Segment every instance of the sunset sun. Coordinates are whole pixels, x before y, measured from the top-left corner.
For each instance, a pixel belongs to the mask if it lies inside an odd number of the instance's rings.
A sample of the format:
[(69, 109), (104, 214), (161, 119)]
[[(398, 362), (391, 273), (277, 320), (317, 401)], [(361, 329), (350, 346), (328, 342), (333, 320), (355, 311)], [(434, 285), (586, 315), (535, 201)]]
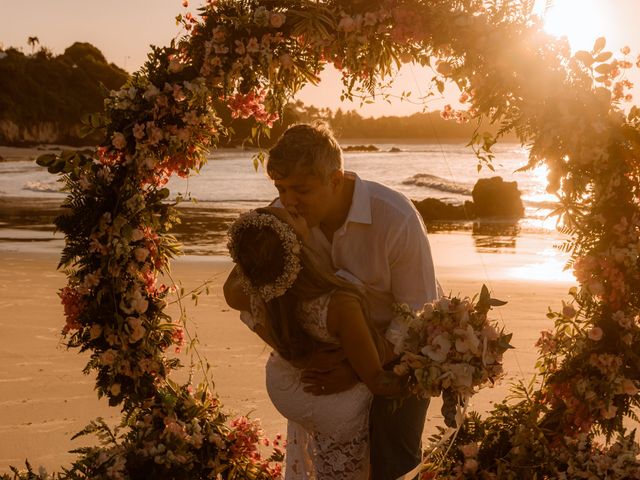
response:
[[(607, 37), (611, 30), (609, 14), (606, 3), (598, 0), (555, 0), (551, 2), (540, 2), (539, 13), (542, 17), (544, 22), (544, 30), (555, 36), (562, 37), (567, 37), (573, 51), (591, 49), (596, 38), (603, 36)], [(547, 3), (549, 8), (544, 8)]]

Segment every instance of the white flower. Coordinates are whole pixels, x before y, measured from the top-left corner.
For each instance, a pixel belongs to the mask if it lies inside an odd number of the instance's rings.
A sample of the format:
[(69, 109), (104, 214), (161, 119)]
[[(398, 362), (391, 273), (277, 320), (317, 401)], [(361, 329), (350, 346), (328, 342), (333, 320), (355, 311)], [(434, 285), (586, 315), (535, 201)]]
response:
[(467, 325), (467, 328), (456, 328), (454, 332), (456, 336), (455, 346), (457, 351), (461, 353), (470, 352), (474, 354), (478, 354), (478, 349), (480, 342), (471, 325)]
[(141, 318), (133, 317), (128, 317), (127, 322), (130, 328), (130, 332), (129, 341), (131, 343), (135, 343), (142, 339), (147, 331), (143, 325), (143, 322)]
[(452, 383), (454, 388), (458, 389), (461, 387), (466, 387), (466, 389), (471, 389), (472, 383), (473, 368), (470, 364), (461, 363), (459, 364), (450, 364), (446, 365), (446, 369), (453, 375)]
[(150, 84), (147, 88), (143, 96), (146, 100), (149, 100), (157, 96), (160, 92), (160, 91), (155, 85), (151, 84)]
[(441, 363), (445, 361), (450, 350), (452, 345), (450, 340), (448, 334), (444, 333), (439, 335), (434, 338), (430, 345), (425, 346), (420, 352), (426, 355), (434, 361)]
[(141, 230), (136, 228), (137, 229), (133, 229), (131, 233), (131, 240), (135, 242), (140, 240), (144, 238), (144, 234)]

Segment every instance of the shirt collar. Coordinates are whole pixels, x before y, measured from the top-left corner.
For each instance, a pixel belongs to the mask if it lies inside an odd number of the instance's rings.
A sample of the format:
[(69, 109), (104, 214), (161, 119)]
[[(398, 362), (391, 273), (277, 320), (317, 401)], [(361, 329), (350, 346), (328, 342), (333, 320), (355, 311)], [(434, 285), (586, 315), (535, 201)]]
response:
[(372, 222), (371, 205), (369, 191), (367, 186), (355, 172), (345, 171), (345, 177), (354, 179), (354, 188), (351, 205), (346, 219), (345, 224), (349, 222), (367, 224), (371, 224)]

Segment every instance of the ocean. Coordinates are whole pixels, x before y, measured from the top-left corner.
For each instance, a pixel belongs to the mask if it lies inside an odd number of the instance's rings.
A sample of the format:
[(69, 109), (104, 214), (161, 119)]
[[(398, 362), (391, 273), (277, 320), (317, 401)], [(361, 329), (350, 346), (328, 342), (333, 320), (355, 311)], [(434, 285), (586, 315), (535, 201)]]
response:
[[(487, 224), (482, 231), (489, 237), (488, 245), (500, 245), (505, 234), (508, 238), (522, 234), (552, 234), (555, 230), (555, 220), (547, 217), (554, 205), (554, 197), (546, 192), (546, 168), (541, 167), (525, 172), (515, 172), (527, 162), (527, 151), (518, 144), (508, 143), (495, 145), (494, 172), (485, 167), (478, 173), (478, 161), (469, 147), (461, 143), (431, 143), (352, 140), (341, 142), (343, 146), (373, 144), (380, 150), (373, 152), (344, 152), (345, 168), (357, 172), (361, 177), (388, 185), (416, 201), (431, 197), (459, 205), (472, 198), (471, 191), (478, 179), (499, 175), (506, 180), (517, 182), (525, 208), (525, 217), (516, 224)], [(175, 197), (178, 193), (194, 201), (181, 203), (184, 213), (183, 224), (175, 231), (189, 254), (224, 254), (224, 233), (229, 223), (239, 212), (266, 204), (277, 196), (277, 192), (267, 177), (263, 167), (254, 168), (252, 160), (255, 150), (222, 149), (210, 152), (208, 162), (199, 174), (186, 179), (174, 178), (167, 184)], [(50, 240), (59, 246), (60, 237), (51, 238), (52, 227), (51, 221), (64, 194), (60, 192), (57, 178), (35, 163), (35, 157), (57, 147), (22, 148), (0, 147), (0, 244), (27, 242), (36, 243)], [(483, 227), (476, 222), (450, 222), (445, 224), (427, 225), (430, 231), (470, 230), (476, 233)]]

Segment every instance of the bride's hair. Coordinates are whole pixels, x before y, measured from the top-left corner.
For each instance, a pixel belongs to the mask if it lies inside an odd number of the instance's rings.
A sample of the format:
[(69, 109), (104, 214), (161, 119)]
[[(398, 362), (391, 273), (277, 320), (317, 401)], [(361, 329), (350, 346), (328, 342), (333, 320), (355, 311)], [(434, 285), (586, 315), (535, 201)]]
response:
[[(301, 269), (292, 286), (282, 295), (265, 302), (266, 310), (266, 329), (274, 344), (276, 351), (287, 360), (301, 359), (318, 346), (318, 342), (302, 328), (300, 305), (301, 301), (310, 300), (335, 291), (347, 293), (358, 299), (367, 318), (366, 303), (363, 294), (357, 287), (324, 268), (316, 259), (314, 252), (304, 246), (300, 253)], [(268, 225), (246, 227), (240, 231), (237, 240), (237, 262), (251, 283), (256, 287), (269, 284), (282, 275), (285, 268), (285, 250), (280, 236)], [(372, 330), (372, 334), (375, 340), (377, 336)]]

